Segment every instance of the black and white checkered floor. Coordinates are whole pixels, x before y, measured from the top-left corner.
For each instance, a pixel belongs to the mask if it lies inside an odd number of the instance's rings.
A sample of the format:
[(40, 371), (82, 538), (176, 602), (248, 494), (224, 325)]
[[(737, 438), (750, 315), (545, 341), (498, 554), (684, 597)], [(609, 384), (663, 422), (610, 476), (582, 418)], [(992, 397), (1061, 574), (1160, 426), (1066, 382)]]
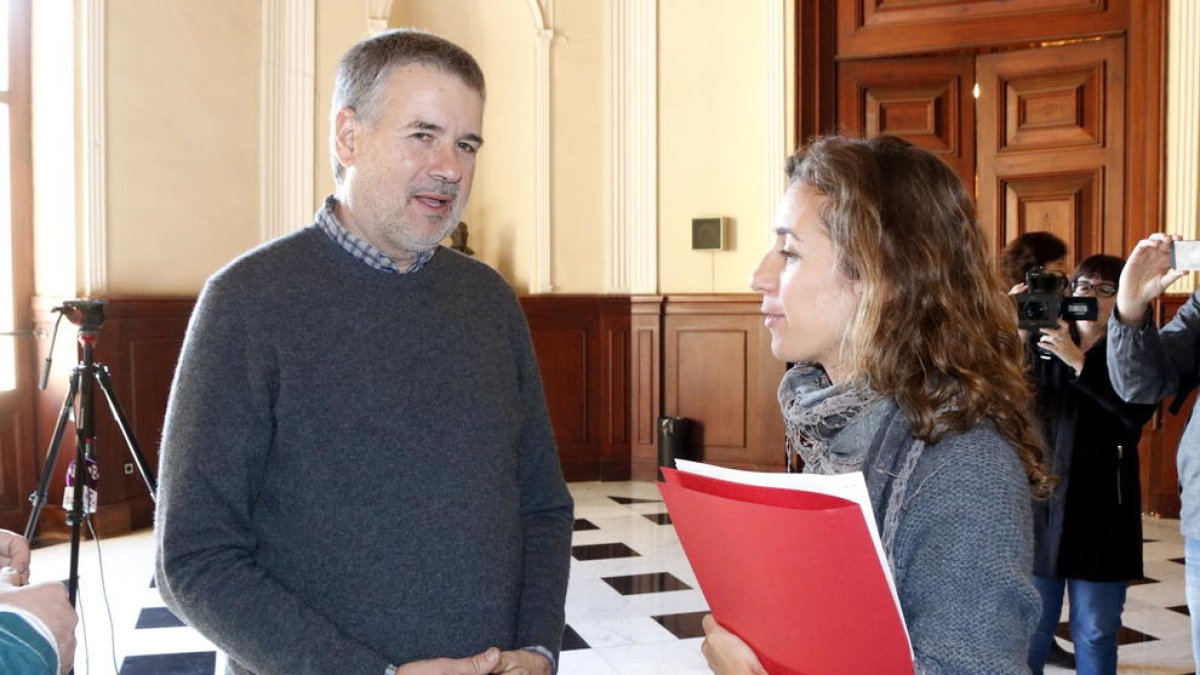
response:
[[(577, 506), (571, 577), (567, 600), (567, 620), (560, 671), (563, 675), (651, 675), (709, 673), (699, 652), (701, 618), (707, 609), (655, 486), (650, 482), (571, 483)], [(84, 542), (80, 563), (80, 596), (85, 626), (80, 630), (77, 675), (221, 675), (225, 667), (223, 655), (166, 609), (152, 584), (153, 536), (147, 531), (101, 542), (99, 555), (95, 542)], [(1120, 651), (1120, 673), (1170, 675), (1192, 673), (1189, 620), (1184, 600), (1183, 545), (1176, 520), (1146, 519), (1145, 565), (1147, 578), (1129, 590)], [(34, 580), (61, 579), (68, 571), (69, 547), (64, 543), (34, 551)], [(1047, 673), (1069, 672), (1049, 667)]]

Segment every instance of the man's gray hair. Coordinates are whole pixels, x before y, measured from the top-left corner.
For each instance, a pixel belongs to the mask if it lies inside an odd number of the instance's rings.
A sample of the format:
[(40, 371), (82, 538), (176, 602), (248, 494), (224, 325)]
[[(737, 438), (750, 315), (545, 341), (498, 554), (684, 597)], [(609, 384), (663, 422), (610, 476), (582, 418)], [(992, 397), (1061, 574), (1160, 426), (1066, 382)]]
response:
[(379, 99), (384, 89), (384, 83), (395, 68), (412, 64), (417, 64), (438, 69), (455, 76), (480, 95), (481, 99), (485, 98), (485, 80), (479, 65), (466, 50), (443, 38), (417, 29), (402, 28), (387, 31), (357, 43), (341, 59), (337, 68), (330, 113), (330, 140), (331, 162), (336, 183), (340, 184), (345, 172), (336, 155), (336, 119), (338, 112), (344, 108), (353, 109), (360, 120), (370, 123), (377, 118)]

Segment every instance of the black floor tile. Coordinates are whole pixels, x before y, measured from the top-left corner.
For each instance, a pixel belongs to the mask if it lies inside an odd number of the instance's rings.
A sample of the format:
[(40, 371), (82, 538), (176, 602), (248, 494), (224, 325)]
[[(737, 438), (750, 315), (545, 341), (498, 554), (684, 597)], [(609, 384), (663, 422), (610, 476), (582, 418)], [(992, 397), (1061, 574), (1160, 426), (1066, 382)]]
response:
[(164, 607), (152, 607), (142, 609), (137, 620), (135, 629), (150, 629), (157, 628), (178, 627), (185, 626), (184, 622), (175, 615), (168, 609)]
[(565, 625), (562, 641), (561, 651), (588, 649), (591, 647), (568, 625)]
[(596, 530), (600, 529), (597, 525), (585, 519), (575, 519), (573, 527), (573, 531), (583, 531)]
[(672, 522), (668, 513), (659, 513), (657, 514), (643, 514), (643, 517), (659, 525), (671, 525)]
[(1186, 565), (1186, 557), (1180, 557), (1178, 558), (1171, 558), (1167, 560), (1182, 565)]
[(1185, 615), (1190, 616), (1190, 612), (1188, 606), (1185, 604), (1181, 605), (1168, 607), (1166, 609)]
[[(1123, 626), (1122, 626), (1117, 637), (1117, 646), (1129, 644), (1156, 641), (1160, 638)], [(1071, 639), (1068, 622), (1062, 622), (1058, 626), (1055, 632), (1056, 635), (1069, 643)]]
[(604, 577), (603, 580), (623, 595), (631, 595), (682, 590), (688, 590), (692, 588), (669, 573), (661, 572), (611, 577)]
[(1129, 581), (1129, 586), (1135, 586), (1155, 583), (1159, 583), (1158, 580), (1146, 577), (1141, 578), (1136, 580)]
[(625, 544), (621, 543), (606, 543), (604, 544), (578, 545), (572, 547), (572, 556), (579, 561), (634, 557), (640, 557), (640, 554)]
[(156, 578), (155, 576), (151, 576), (150, 584), (149, 588), (156, 588)]
[(705, 636), (702, 626), (702, 618), (710, 612), (705, 611), (669, 615), (655, 616), (651, 618), (664, 627), (679, 639), (686, 639)]
[(170, 654), (129, 656), (125, 658), (121, 666), (120, 675), (212, 675), (215, 669), (216, 657), (216, 652), (195, 652)]
[(626, 504), (624, 505), (643, 503), (660, 503), (662, 500), (654, 499), (634, 498), (614, 496), (609, 496), (610, 499), (619, 504)]

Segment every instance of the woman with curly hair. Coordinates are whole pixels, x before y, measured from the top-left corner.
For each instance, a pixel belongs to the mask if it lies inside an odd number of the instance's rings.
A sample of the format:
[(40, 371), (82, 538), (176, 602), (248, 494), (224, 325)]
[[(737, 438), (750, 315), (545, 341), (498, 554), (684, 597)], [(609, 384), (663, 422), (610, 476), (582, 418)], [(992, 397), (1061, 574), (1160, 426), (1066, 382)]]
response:
[[(956, 175), (935, 156), (893, 136), (863, 140), (821, 137), (788, 160), (789, 182), (774, 229), (776, 240), (753, 275), (775, 358), (796, 364), (785, 376), (778, 393), (787, 429), (788, 469), (823, 474), (863, 471), (912, 644), (917, 673), (1027, 673), (1026, 654), (1040, 602), (1031, 578), (1032, 544), (1031, 499), (1047, 495), (1052, 484), (1040, 462), (1042, 453), (1013, 305), (993, 265), (970, 199)], [(750, 648), (709, 616), (702, 650), (712, 670), (722, 675), (765, 672)]]

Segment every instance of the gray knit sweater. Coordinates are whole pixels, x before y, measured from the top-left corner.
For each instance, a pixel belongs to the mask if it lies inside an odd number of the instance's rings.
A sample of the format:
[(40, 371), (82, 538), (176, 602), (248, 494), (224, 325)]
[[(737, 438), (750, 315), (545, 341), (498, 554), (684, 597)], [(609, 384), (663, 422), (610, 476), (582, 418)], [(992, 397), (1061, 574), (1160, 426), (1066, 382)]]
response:
[(1040, 598), (1032, 582), (1033, 530), (1029, 482), (1014, 449), (988, 423), (923, 448), (920, 457), (908, 467), (913, 441), (911, 429), (902, 412), (889, 400), (863, 470), (881, 532), (885, 531), (890, 514), (895, 520), (893, 566), (899, 599), (911, 637), (917, 675), (996, 675), (1028, 673), (1026, 661), (1029, 640), (1040, 614)]
[(437, 657), (464, 657), (494, 645), (507, 650), (541, 644), (557, 655), (563, 630), (573, 506), (562, 477), (527, 324), (511, 289), (493, 269), (442, 248), (421, 271), (405, 275), (378, 271), (357, 260), (312, 226), (243, 255), (209, 279), (193, 314), (172, 391), (163, 438), (156, 526), (159, 588), (169, 607), (230, 655), (235, 672), (382, 675), (388, 664)]

